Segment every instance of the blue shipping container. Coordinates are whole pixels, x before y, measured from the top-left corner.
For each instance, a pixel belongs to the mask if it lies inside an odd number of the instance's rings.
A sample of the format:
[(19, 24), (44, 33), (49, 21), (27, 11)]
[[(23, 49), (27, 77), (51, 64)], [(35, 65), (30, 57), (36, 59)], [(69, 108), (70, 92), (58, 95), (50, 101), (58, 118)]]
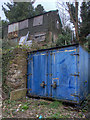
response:
[(86, 51), (79, 45), (70, 45), (68, 46), (60, 47), (43, 50), (42, 50), (35, 51), (28, 53), (28, 59), (27, 78), (27, 84), (28, 94), (32, 96), (36, 96), (52, 98), (61, 100), (66, 101), (70, 101), (74, 103), (78, 103), (85, 99), (85, 98), (90, 92), (89, 84), (90, 82), (90, 59), (90, 54)]

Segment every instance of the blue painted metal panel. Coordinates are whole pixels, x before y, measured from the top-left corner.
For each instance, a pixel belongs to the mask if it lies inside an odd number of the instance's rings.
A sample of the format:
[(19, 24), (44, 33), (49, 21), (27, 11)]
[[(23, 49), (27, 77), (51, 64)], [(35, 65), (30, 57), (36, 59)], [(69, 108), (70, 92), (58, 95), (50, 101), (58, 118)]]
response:
[[(55, 89), (52, 88), (52, 97), (55, 97), (61, 99), (72, 100), (76, 100), (76, 98), (77, 97), (73, 96), (76, 92), (76, 77), (72, 75), (76, 74), (76, 56), (72, 55), (75, 53), (76, 53), (76, 49), (74, 48), (69, 49), (71, 50), (57, 51), (57, 50), (52, 52), (52, 85), (54, 81), (57, 83), (57, 88)], [(61, 92), (58, 92), (59, 91)]]
[[(45, 52), (40, 53), (38, 52), (34, 54), (32, 54), (30, 55), (31, 61), (29, 59), (30, 63), (30, 67), (28, 64), (29, 68), (29, 75), (31, 73), (32, 74), (31, 77), (28, 77), (28, 89), (31, 89), (30, 94), (34, 95), (45, 96), (46, 96), (46, 85), (45, 88), (44, 88), (40, 86), (43, 81), (46, 83), (44, 84), (47, 84), (47, 75), (46, 77), (47, 70), (46, 72), (47, 68), (47, 56)], [(29, 62), (28, 63), (29, 65)]]
[(79, 92), (80, 100), (84, 100), (85, 98), (88, 94), (88, 67), (89, 63), (88, 65), (89, 59), (88, 58), (89, 56), (87, 55), (89, 55), (87, 51), (85, 51), (80, 45), (79, 48), (79, 55), (80, 53), (79, 62), (79, 70), (80, 74), (79, 87)]
[[(79, 103), (80, 101), (84, 99), (88, 92), (88, 86), (89, 74), (88, 70), (89, 70), (88, 66), (90, 62), (89, 55), (81, 46), (70, 46), (70, 47), (54, 49), (47, 50), (43, 51), (39, 51), (32, 53), (28, 55), (28, 70), (27, 74), (28, 74), (27, 80), (28, 78), (27, 84), (27, 88), (32, 90), (29, 93), (32, 95), (47, 97), (45, 96), (50, 97), (63, 100), (67, 100)], [(43, 88), (41, 85), (44, 81), (45, 85)], [(56, 87), (54, 89), (53, 84), (56, 83)]]
[(88, 94), (90, 94), (90, 53), (88, 53)]
[(48, 90), (47, 95), (48, 97), (52, 97), (52, 90), (51, 85), (52, 81), (51, 83), (52, 77), (52, 62), (51, 51), (48, 51), (48, 62), (47, 66), (48, 64), (47, 71), (48, 74), (47, 75), (48, 80), (47, 78), (47, 92)]

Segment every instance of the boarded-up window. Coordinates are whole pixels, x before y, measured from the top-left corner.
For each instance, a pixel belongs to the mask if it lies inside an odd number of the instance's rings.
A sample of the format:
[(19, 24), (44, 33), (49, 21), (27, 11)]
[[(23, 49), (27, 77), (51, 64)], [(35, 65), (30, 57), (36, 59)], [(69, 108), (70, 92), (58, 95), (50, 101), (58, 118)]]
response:
[(13, 32), (18, 31), (19, 26), (18, 23), (15, 23), (8, 26), (8, 33), (9, 33)]
[(34, 35), (34, 40), (38, 42), (46, 40), (45, 39), (45, 37), (46, 33), (42, 33)]
[(35, 17), (33, 21), (33, 26), (42, 25), (43, 23), (43, 15), (40, 16), (36, 17)]
[(26, 28), (28, 28), (28, 20), (25, 20), (19, 23), (19, 30)]

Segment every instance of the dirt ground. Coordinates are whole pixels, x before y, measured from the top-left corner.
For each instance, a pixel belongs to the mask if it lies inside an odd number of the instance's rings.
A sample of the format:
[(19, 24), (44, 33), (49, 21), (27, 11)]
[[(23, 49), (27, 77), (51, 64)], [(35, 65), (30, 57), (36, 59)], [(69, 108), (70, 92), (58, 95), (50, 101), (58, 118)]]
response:
[(80, 110), (82, 109), (77, 109), (77, 107), (73, 105), (67, 104), (57, 101), (52, 101), (41, 99), (30, 98), (26, 97), (27, 98), (24, 98), (20, 100), (14, 101), (10, 101), (9, 99), (4, 101), (3, 102), (2, 110), (3, 114), (3, 118), (86, 118), (87, 114), (88, 114), (87, 110), (84, 109)]

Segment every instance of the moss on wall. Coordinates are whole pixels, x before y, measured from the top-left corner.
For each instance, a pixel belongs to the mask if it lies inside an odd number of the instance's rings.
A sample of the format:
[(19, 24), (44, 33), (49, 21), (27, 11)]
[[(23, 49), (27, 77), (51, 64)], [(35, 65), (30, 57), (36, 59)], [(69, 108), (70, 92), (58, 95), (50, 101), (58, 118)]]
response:
[(2, 80), (3, 84), (3, 90), (7, 93), (9, 93), (8, 95), (10, 95), (10, 90), (11, 91), (17, 89), (26, 88), (26, 82), (27, 78), (26, 80), (27, 75), (26, 77), (27, 71), (27, 50), (25, 48), (15, 47), (16, 48), (4, 51), (3, 55), (2, 59), (3, 58), (2, 64), (3, 68), (2, 70), (3, 76), (3, 82)]

